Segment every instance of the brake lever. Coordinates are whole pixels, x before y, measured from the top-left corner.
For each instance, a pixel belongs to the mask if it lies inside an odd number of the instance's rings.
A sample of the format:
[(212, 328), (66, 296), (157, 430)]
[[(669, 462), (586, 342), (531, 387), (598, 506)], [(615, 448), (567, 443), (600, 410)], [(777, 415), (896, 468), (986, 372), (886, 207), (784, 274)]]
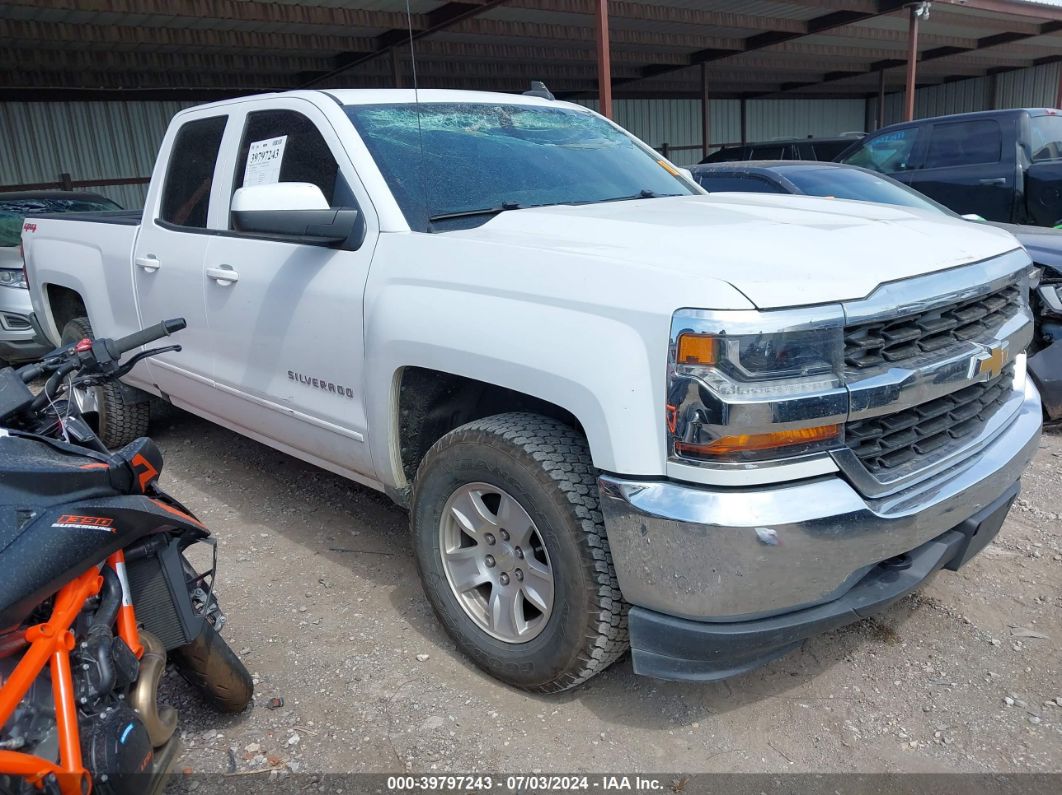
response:
[(116, 372), (117, 377), (124, 376), (130, 372), (136, 364), (143, 360), (160, 354), (172, 352), (179, 352), (183, 349), (181, 345), (171, 345), (140, 352), (131, 357), (128, 361), (121, 365)]
[(133, 356), (126, 362), (117, 367), (108, 366), (101, 372), (94, 372), (78, 377), (73, 381), (77, 385), (83, 387), (98, 386), (125, 376), (142, 360), (162, 353), (173, 352), (178, 352), (182, 350), (181, 345), (173, 345), (140, 352)]

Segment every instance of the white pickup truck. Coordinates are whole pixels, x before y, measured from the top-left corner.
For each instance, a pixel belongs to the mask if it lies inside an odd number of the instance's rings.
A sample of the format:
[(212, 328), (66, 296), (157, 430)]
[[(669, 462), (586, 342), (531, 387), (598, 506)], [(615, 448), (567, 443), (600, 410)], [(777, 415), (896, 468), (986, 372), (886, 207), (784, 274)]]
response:
[(631, 647), (635, 671), (665, 679), (709, 680), (748, 671), (819, 633), (881, 610), (941, 568), (960, 567), (996, 535), (1038, 442), (1042, 409), (1022, 354), (1032, 334), (1030, 259), (1008, 233), (903, 208), (796, 196), (709, 196), (644, 144), (586, 108), (538, 97), (464, 92), (336, 90), (249, 97), (186, 109), (175, 117), (162, 145), (143, 213), (37, 219), (23, 237), (36, 321), (52, 341), (124, 335), (165, 318), (184, 316), (181, 349), (135, 368), (125, 389), (80, 394), (113, 445), (145, 432), (149, 394), (389, 495), (410, 510), (416, 560), (431, 604), (460, 647), (488, 672), (513, 685), (542, 693), (566, 689), (599, 672)]

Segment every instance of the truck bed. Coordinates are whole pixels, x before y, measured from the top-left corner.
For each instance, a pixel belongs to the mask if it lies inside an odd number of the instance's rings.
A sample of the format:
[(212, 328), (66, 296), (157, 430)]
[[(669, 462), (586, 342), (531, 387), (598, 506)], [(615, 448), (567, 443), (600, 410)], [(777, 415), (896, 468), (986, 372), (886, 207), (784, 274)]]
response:
[(74, 213), (43, 213), (33, 216), (33, 220), (41, 219), (62, 220), (129, 226), (136, 226), (140, 224), (143, 210), (136, 210), (108, 210)]
[(49, 294), (50, 285), (61, 285), (80, 295), (96, 335), (118, 337), (140, 329), (134, 285), (132, 257), (141, 219), (141, 211), (100, 211), (96, 212), (38, 215), (24, 228), (22, 237), (34, 311), (45, 335), (58, 345), (64, 324), (71, 318), (65, 314), (55, 318), (40, 297)]

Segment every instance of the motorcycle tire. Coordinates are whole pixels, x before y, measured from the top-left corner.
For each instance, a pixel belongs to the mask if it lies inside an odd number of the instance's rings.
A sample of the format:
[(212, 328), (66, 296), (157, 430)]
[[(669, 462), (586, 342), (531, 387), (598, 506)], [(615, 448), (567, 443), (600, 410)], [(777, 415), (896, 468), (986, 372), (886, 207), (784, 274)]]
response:
[(170, 652), (170, 658), (183, 678), (197, 690), (207, 703), (217, 711), (224, 713), (239, 713), (246, 707), (253, 695), (253, 684), (252, 677), (237, 655), (209, 622), (204, 621), (203, 629), (195, 640)]

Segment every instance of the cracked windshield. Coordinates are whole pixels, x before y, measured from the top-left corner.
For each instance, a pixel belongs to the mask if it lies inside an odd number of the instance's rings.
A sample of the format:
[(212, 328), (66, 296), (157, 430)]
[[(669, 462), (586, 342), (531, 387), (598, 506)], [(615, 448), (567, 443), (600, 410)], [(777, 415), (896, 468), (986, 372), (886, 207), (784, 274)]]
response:
[(418, 105), (374, 105), (348, 106), (345, 110), (369, 149), (412, 228), (421, 231), (443, 231), (481, 224), (500, 212), (536, 206), (588, 203), (692, 194), (696, 192), (664, 166), (658, 156), (615, 127), (588, 112), (573, 109), (501, 104), (426, 103)]

